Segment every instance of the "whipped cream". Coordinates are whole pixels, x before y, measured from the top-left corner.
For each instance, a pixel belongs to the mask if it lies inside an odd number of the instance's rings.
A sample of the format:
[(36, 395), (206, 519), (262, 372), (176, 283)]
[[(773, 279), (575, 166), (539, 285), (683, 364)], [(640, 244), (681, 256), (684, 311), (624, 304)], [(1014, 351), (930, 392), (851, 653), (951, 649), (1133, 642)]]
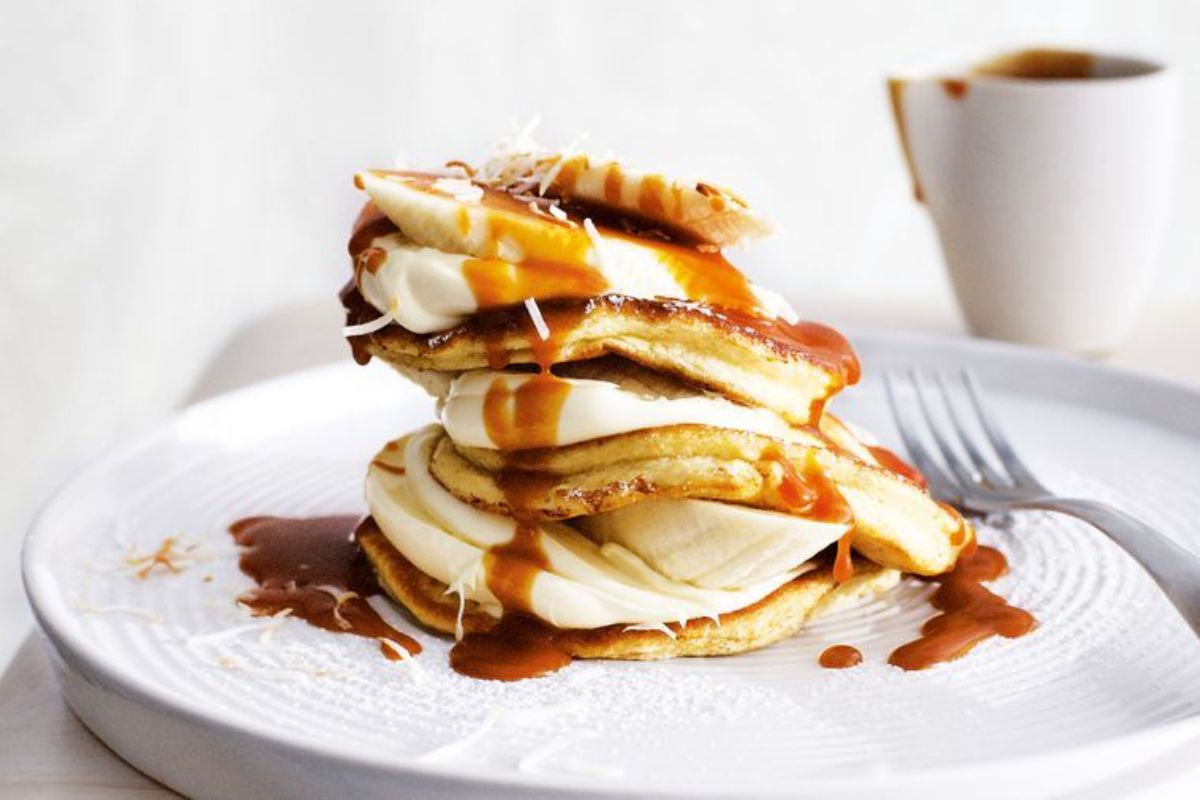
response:
[[(778, 414), (763, 408), (741, 406), (715, 394), (704, 393), (674, 398), (648, 396), (605, 381), (574, 378), (559, 378), (570, 387), (557, 418), (556, 436), (553, 441), (538, 441), (531, 429), (522, 446), (526, 448), (561, 446), (649, 428), (689, 424), (751, 432), (785, 440), (797, 434)], [(534, 379), (535, 375), (478, 370), (464, 373), (453, 381), (440, 413), (442, 423), (452, 439), (460, 445), (498, 450), (502, 444), (493, 440), (486, 429), (484, 406), (489, 392), (498, 381), (514, 393), (517, 388)]]
[[(418, 334), (449, 329), (481, 309), (479, 290), (469, 278), (469, 265), (484, 262), (504, 287), (495, 305), (513, 305), (529, 297), (538, 300), (614, 293), (644, 299), (665, 298), (703, 300), (681, 282), (681, 259), (690, 258), (688, 249), (610, 232), (546, 213), (532, 211), (514, 200), (498, 204), (474, 200), (468, 195), (442, 192), (435, 181), (426, 186), (418, 178), (366, 172), (355, 177), (380, 210), (401, 232), (376, 237), (368, 246), (379, 251), (369, 268), (356, 269), (359, 290), (366, 302), (403, 327)], [(799, 316), (778, 293), (748, 283), (748, 289), (763, 314), (795, 322)], [(546, 275), (546, 264), (567, 263), (576, 273), (576, 280), (557, 281)], [(579, 269), (593, 272), (591, 281), (578, 281)]]
[[(721, 615), (753, 604), (813, 566), (802, 562), (845, 532), (846, 527), (795, 518), (791, 530), (774, 513), (745, 509), (714, 524), (712, 504), (705, 501), (677, 501), (680, 506), (668, 511), (672, 523), (666, 530), (655, 523), (652, 514), (602, 520), (604, 542), (597, 543), (566, 523), (540, 522), (540, 544), (549, 565), (534, 578), (528, 597), (533, 614), (561, 628), (595, 628), (614, 624), (653, 625)], [(381, 452), (367, 474), (366, 498), (372, 516), (390, 542), (416, 567), (496, 617), (503, 611), (488, 586), (484, 556), (487, 550), (511, 542), (518, 524), (509, 517), (485, 512), (455, 498), (429, 473), (429, 461), (442, 429), (432, 425), (413, 434), (402, 449)], [(739, 552), (747, 541), (771, 558), (772, 564), (759, 563)], [(700, 582), (682, 580), (670, 574), (698, 576)], [(678, 510), (690, 503), (702, 504), (691, 512)], [(691, 552), (696, 563), (689, 563), (685, 552)]]

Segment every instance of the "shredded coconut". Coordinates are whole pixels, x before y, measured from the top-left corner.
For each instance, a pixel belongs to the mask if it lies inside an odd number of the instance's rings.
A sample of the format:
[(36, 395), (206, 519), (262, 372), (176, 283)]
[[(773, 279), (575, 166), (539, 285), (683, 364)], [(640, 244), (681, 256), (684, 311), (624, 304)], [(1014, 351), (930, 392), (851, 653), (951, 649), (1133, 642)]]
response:
[(590, 218), (585, 218), (583, 224), (585, 230), (591, 239), (601, 271), (606, 271), (607, 262), (605, 244), (595, 225)]
[(437, 180), (433, 185), (434, 190), (450, 195), (457, 201), (461, 203), (474, 204), (478, 203), (484, 197), (484, 191), (482, 187), (465, 178), (452, 178), (444, 177)]
[(552, 203), (548, 209), (551, 216), (558, 220), (567, 224), (572, 228), (577, 228), (578, 224), (571, 220), (566, 213), (559, 207), (557, 203)]
[(629, 625), (624, 628), (625, 631), (656, 631), (664, 634), (673, 640), (677, 638), (677, 633), (664, 623), (658, 622), (656, 623), (644, 623)]
[(398, 655), (402, 663), (408, 667), (415, 682), (420, 683), (424, 682), (426, 677), (425, 672), (415, 657), (405, 648), (390, 638), (380, 637), (378, 641), (389, 650)]
[(375, 332), (396, 321), (391, 311), (388, 311), (376, 319), (366, 322), (354, 325), (344, 326), (342, 332), (344, 337), (351, 337), (370, 334)]
[(142, 618), (152, 624), (162, 624), (163, 618), (158, 614), (148, 609), (135, 606), (114, 604), (108, 605), (96, 605), (82, 599), (79, 595), (75, 595), (73, 601), (75, 608), (83, 614), (92, 615), (109, 614), (128, 615)]
[(550, 339), (550, 331), (541, 312), (540, 308), (534, 298), (525, 298), (524, 305), (531, 319), (540, 338), (544, 341)]

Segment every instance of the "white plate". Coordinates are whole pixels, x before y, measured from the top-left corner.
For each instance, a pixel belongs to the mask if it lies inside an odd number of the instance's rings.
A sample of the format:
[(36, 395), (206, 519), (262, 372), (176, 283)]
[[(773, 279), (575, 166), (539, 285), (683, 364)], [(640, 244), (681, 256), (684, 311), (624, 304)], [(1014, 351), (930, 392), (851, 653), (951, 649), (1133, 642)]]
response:
[[(472, 681), (447, 670), (447, 643), (400, 620), (426, 647), (415, 668), (381, 659), (374, 644), (283, 620), (266, 636), (232, 602), (251, 582), (239, 572), (226, 525), (252, 514), (303, 515), (361, 511), (360, 482), (368, 459), (385, 440), (431, 419), (432, 401), (384, 368), (344, 364), (277, 379), (194, 407), (82, 472), (47, 504), (29, 535), (24, 556), (25, 583), (69, 702), (84, 722), (130, 763), (192, 797), (556, 796), (579, 793), (697, 796), (761, 795), (918, 796), (958, 786), (978, 797), (1039, 796), (1101, 782), (1200, 734), (1200, 645), (1142, 572), (1102, 535), (1064, 518), (1029, 513), (985, 527), (982, 536), (1008, 553), (1014, 569), (997, 590), (1038, 616), (1040, 627), (1024, 639), (988, 641), (963, 660), (922, 673), (905, 673), (885, 665), (887, 654), (927, 618), (926, 585), (909, 581), (885, 599), (823, 619), (791, 641), (741, 657), (650, 663), (578, 662), (554, 677), (512, 684)], [(867, 377), (837, 402), (837, 410), (895, 443), (877, 378), (884, 367), (911, 364), (975, 367), (993, 396), (995, 408), (1035, 471), (1057, 489), (1109, 499), (1194, 548), (1200, 538), (1200, 395), (1180, 387), (1014, 347), (903, 336), (854, 336)], [(144, 554), (172, 534), (195, 546), (196, 562), (181, 573), (137, 580), (119, 566), (127, 547)], [(821, 670), (814, 662), (824, 646), (840, 641), (860, 646), (868, 663), (844, 672)]]

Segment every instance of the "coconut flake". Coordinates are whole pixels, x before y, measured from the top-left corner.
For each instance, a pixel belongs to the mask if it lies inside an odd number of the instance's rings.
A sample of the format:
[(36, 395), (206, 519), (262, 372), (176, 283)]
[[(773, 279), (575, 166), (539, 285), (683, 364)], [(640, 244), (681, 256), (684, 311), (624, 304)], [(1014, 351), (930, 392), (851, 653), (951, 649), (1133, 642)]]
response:
[(591, 731), (583, 731), (552, 739), (539, 746), (518, 761), (517, 769), (522, 772), (537, 774), (549, 772), (568, 772), (592, 777), (615, 778), (624, 777), (625, 771), (621, 768), (594, 764), (575, 758), (562, 758), (550, 766), (551, 759), (565, 752), (583, 740), (597, 740), (601, 738), (599, 734)]
[(379, 317), (373, 320), (359, 324), (344, 326), (342, 331), (344, 337), (352, 337), (370, 334), (375, 332), (395, 322), (395, 318), (390, 310)]
[(551, 216), (573, 228), (578, 228), (578, 224), (571, 220), (567, 214), (559, 207), (557, 203), (552, 203), (548, 209)]
[(550, 331), (535, 299), (532, 297), (525, 299), (524, 304), (527, 311), (540, 338), (544, 341), (550, 339)]
[(596, 227), (590, 218), (585, 218), (583, 224), (584, 228), (591, 240), (597, 257), (598, 265), (601, 271), (606, 271), (606, 251), (604, 242)]
[(459, 739), (437, 747), (418, 756), (417, 760), (429, 762), (439, 762), (449, 760), (459, 755), (484, 738), (505, 714), (505, 710), (498, 706), (494, 706), (489, 709), (480, 723), (474, 730)]
[(459, 203), (476, 204), (484, 197), (484, 191), (482, 187), (473, 183), (470, 179), (460, 178), (443, 177), (434, 182), (432, 189), (450, 195)]
[(642, 623), (626, 626), (623, 631), (656, 631), (664, 634), (674, 641), (677, 637), (677, 633), (664, 623), (660, 622), (651, 622), (649, 623)]
[(409, 667), (415, 682), (419, 684), (424, 682), (426, 678), (424, 670), (420, 665), (417, 660), (408, 650), (398, 643), (391, 639), (386, 637), (379, 637), (378, 641), (389, 650), (397, 654), (404, 664)]
[(151, 624), (159, 624), (163, 622), (162, 616), (148, 609), (130, 605), (96, 605), (82, 599), (79, 595), (75, 595), (73, 599), (74, 606), (81, 614), (88, 615), (110, 614), (127, 615), (143, 618)]

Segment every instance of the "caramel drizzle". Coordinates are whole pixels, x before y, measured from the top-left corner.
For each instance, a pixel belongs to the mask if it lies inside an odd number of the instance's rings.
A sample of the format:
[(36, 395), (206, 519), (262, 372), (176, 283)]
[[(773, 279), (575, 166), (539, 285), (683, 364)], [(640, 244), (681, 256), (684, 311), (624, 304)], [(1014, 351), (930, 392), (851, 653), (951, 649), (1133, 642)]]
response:
[(920, 670), (961, 657), (979, 643), (995, 636), (1014, 638), (1026, 635), (1036, 627), (1036, 620), (1029, 612), (1012, 606), (982, 585), (1007, 573), (1008, 565), (1004, 554), (994, 548), (976, 545), (973, 540), (952, 571), (934, 579), (941, 584), (931, 598), (931, 604), (942, 613), (927, 621), (921, 629), (921, 637), (898, 648), (889, 656), (889, 663), (906, 670)]
[(777, 490), (782, 501), (794, 514), (821, 522), (847, 524), (852, 527), (838, 539), (833, 569), (833, 577), (839, 584), (848, 580), (854, 575), (851, 547), (856, 534), (853, 511), (841, 493), (820, 467), (815, 448), (807, 450), (802, 466), (799, 470), (780, 445), (771, 442), (760, 454), (760, 461), (780, 466), (783, 474)]
[[(529, 275), (516, 279), (546, 285), (540, 280), (558, 271), (564, 271), (577, 292), (581, 285), (593, 285), (603, 279), (589, 262), (595, 245), (582, 226), (584, 211), (565, 208), (568, 220), (557, 220), (531, 210), (528, 205), (505, 192), (480, 185), (483, 190), (480, 206), (496, 213), (486, 214), (488, 259), (500, 259), (505, 246), (521, 253), (521, 264), (531, 264)], [(691, 241), (652, 238), (622, 229), (632, 221), (596, 209), (591, 217), (599, 233), (606, 238), (627, 240), (653, 249), (691, 300), (761, 314), (761, 307), (746, 278), (718, 252), (699, 252)], [(643, 213), (660, 215), (671, 190), (660, 176), (649, 176), (642, 182), (638, 203)], [(435, 186), (439, 176), (426, 173), (398, 171), (376, 171), (377, 175), (398, 180), (419, 191), (443, 195)], [(556, 180), (556, 188), (568, 197), (576, 174), (575, 160), (565, 163)], [(620, 171), (606, 175), (606, 191), (620, 191)], [(558, 294), (559, 288), (551, 286), (553, 294), (525, 294), (521, 299), (532, 296), (540, 299), (574, 294)], [(470, 230), (469, 214), (459, 231), (465, 233)], [(475, 274), (495, 265), (475, 265)], [(596, 274), (581, 278), (589, 270)]]
[(863, 659), (861, 652), (850, 645), (838, 644), (825, 649), (819, 656), (819, 665), (828, 669), (844, 669), (853, 667), (862, 663)]
[[(469, 634), (452, 648), (449, 661), (454, 670), (471, 677), (507, 681), (538, 677), (561, 669), (571, 662), (571, 655), (554, 643), (554, 630), (534, 619), (533, 588), (539, 574), (550, 569), (536, 507), (538, 499), (552, 490), (559, 480), (552, 474), (505, 467), (498, 473), (497, 482), (516, 528), (509, 542), (490, 548), (483, 557), (486, 584), (503, 609), (502, 621), (490, 631)], [(494, 378), (485, 396), (483, 410), (485, 429), (501, 453), (556, 445), (559, 418), (572, 386), (550, 370), (559, 357), (566, 321), (553, 318), (546, 321), (551, 333), (544, 341), (535, 331), (529, 334), (539, 372), (512, 390), (503, 378)]]
[(904, 104), (904, 94), (908, 82), (901, 79), (890, 79), (888, 83), (889, 97), (903, 156), (912, 182), (913, 197), (918, 202), (924, 202), (925, 198), (923, 188), (918, 175), (912, 150)]
[(917, 469), (901, 458), (893, 451), (885, 447), (877, 445), (865, 445), (867, 450), (872, 454), (880, 466), (906, 479), (924, 489), (928, 486), (927, 479)]
[[(536, 212), (507, 193), (485, 187), (479, 206), (493, 213), (484, 213), (482, 221), (487, 227), (485, 257), (464, 259), (463, 275), (482, 310), (510, 307), (530, 297), (541, 299), (578, 299), (600, 297), (609, 285), (601, 272), (590, 264), (595, 244), (580, 224), (585, 209), (566, 208), (567, 220), (558, 220)], [(688, 299), (715, 308), (728, 323), (795, 351), (833, 373), (828, 395), (859, 379), (859, 363), (847, 340), (828, 326), (803, 321), (795, 323), (766, 317), (748, 279), (720, 253), (698, 250), (695, 242), (651, 229), (642, 229), (628, 218), (598, 211), (590, 215), (602, 237), (630, 241), (652, 249)], [(356, 223), (350, 245), (357, 277), (364, 270), (378, 270), (387, 254), (370, 244), (375, 238), (398, 230), (372, 203), (366, 204)], [(489, 367), (497, 370), (507, 365), (510, 357), (502, 343), (503, 326), (497, 325), (484, 331)], [(420, 191), (446, 196), (434, 187), (439, 177), (428, 173), (378, 172)], [(653, 209), (666, 189), (649, 179), (643, 184), (641, 203)], [(459, 208), (458, 229), (463, 236), (470, 234), (473, 216), (465, 204)], [(565, 186), (572, 180), (569, 161), (558, 176)], [(364, 360), (365, 346), (354, 341), (356, 360)], [(520, 252), (520, 262), (514, 264), (503, 257), (511, 252)], [(819, 418), (820, 406), (814, 403), (813, 420)]]
[(324, 630), (379, 640), (381, 653), (391, 661), (403, 658), (396, 648), (413, 655), (421, 652), (420, 643), (387, 624), (367, 602), (366, 597), (380, 593), (373, 571), (358, 547), (354, 532), (360, 520), (352, 515), (316, 518), (251, 517), (234, 522), (228, 530), (242, 550), (238, 567), (259, 585), (239, 597), (239, 601), (249, 606), (254, 616), (272, 616), (287, 611), (292, 616)]
[(505, 681), (513, 681), (539, 677), (555, 672), (569, 665), (572, 659), (570, 654), (556, 645), (554, 631), (544, 624), (521, 614), (506, 614), (496, 626), (487, 632), (467, 634), (450, 652), (450, 666), (458, 673), (478, 679)]

